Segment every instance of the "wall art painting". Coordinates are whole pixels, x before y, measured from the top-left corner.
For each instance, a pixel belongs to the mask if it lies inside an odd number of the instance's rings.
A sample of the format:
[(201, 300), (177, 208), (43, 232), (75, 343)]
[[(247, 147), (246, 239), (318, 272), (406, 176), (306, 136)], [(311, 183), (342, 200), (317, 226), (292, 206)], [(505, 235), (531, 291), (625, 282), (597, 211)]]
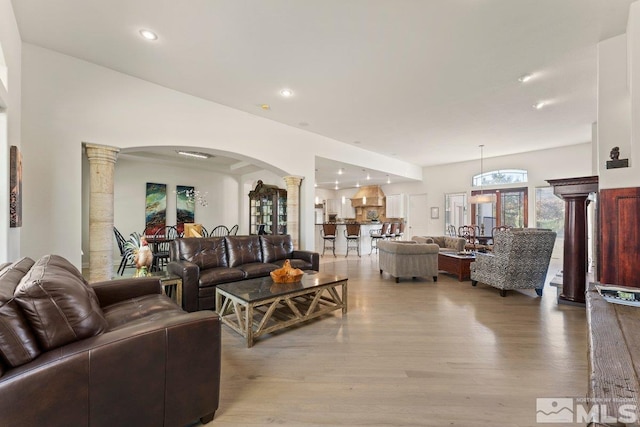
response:
[(178, 185), (176, 188), (176, 213), (178, 233), (184, 233), (184, 223), (195, 223), (195, 210), (194, 195), (195, 189), (191, 186), (182, 186)]
[(165, 227), (166, 223), (166, 184), (148, 183), (147, 182), (146, 187), (145, 227), (145, 236), (154, 235), (159, 230)]
[(22, 227), (22, 156), (17, 146), (10, 146), (10, 199), (9, 203), (10, 211), (10, 227)]

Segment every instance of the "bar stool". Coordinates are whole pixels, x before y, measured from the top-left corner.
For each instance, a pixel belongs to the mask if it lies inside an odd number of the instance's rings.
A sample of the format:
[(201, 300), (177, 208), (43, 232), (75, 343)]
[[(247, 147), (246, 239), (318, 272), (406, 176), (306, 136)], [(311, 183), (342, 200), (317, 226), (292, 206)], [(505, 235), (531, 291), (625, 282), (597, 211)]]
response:
[(346, 225), (344, 232), (346, 238), (347, 246), (346, 253), (345, 257), (347, 257), (350, 249), (357, 249), (357, 253), (359, 258), (361, 256), (360, 251), (360, 245), (361, 227), (359, 223), (351, 223)]
[(397, 232), (396, 235), (396, 240), (402, 240), (404, 233), (405, 225), (404, 221), (403, 221), (399, 223), (399, 227)]
[(386, 238), (390, 240), (396, 240), (394, 239), (398, 236), (399, 230), (399, 223), (393, 222), (395, 223), (391, 223), (390, 228), (387, 234), (386, 233)]
[(329, 244), (335, 258), (335, 249), (336, 231), (337, 225), (334, 223), (323, 223), (322, 228), (321, 235), (323, 239), (323, 249), (322, 256), (324, 256), (325, 250)]
[(371, 248), (370, 255), (374, 249), (378, 250), (377, 241), (382, 239), (386, 239), (389, 231), (390, 223), (385, 222), (380, 229), (371, 229), (370, 232), (371, 244)]

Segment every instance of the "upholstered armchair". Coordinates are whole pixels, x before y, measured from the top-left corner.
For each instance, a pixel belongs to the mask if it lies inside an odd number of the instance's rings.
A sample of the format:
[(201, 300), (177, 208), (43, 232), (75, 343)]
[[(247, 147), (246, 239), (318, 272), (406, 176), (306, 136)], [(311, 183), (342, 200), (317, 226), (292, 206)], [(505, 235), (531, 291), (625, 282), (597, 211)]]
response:
[(548, 267), (556, 236), (555, 232), (548, 230), (528, 229), (512, 229), (496, 232), (494, 239), (493, 252), (489, 254), (477, 253), (475, 262), (471, 263), (470, 274), (473, 286), (480, 282), (500, 289), (500, 295), (504, 297), (508, 289), (536, 289), (537, 294), (541, 296), (545, 281)]
[(434, 282), (437, 281), (438, 273), (438, 260), (439, 246), (436, 244), (430, 244), (418, 243), (411, 241), (378, 241), (379, 257), (379, 263), (380, 275), (385, 271), (395, 278), (396, 283), (399, 283), (400, 277), (432, 277)]

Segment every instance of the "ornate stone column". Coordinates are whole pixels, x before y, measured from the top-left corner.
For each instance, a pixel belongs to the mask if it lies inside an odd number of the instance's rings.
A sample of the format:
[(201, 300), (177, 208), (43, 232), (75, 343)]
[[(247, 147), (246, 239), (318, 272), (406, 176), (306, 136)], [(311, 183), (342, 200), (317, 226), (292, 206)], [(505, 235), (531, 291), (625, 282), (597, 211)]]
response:
[(554, 194), (565, 201), (565, 224), (563, 270), (563, 289), (558, 302), (585, 304), (585, 298), (587, 263), (587, 207), (589, 194), (598, 192), (598, 176), (589, 177), (562, 179), (546, 180), (554, 188)]
[(299, 199), (300, 187), (301, 181), (305, 178), (298, 176), (285, 176), (284, 179), (286, 184), (287, 196), (287, 232), (292, 238), (294, 249), (299, 249)]
[(85, 143), (85, 150), (90, 166), (89, 229), (89, 261), (90, 265), (89, 282), (93, 282), (111, 279), (113, 270), (114, 206), (114, 167), (119, 149), (114, 147)]

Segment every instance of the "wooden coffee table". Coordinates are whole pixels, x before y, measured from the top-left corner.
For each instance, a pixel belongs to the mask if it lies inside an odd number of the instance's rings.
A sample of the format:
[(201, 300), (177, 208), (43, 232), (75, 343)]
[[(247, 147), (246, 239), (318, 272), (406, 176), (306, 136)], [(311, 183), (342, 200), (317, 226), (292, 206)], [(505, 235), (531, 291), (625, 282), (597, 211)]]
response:
[(473, 254), (464, 255), (453, 252), (440, 252), (438, 256), (438, 269), (457, 276), (459, 281), (470, 279), (470, 263), (476, 260)]
[(347, 277), (320, 273), (312, 271), (306, 271), (301, 281), (289, 284), (275, 284), (270, 276), (218, 285), (216, 289), (216, 310), (220, 316), (222, 322), (246, 338), (247, 347), (251, 347), (257, 337), (324, 315), (341, 308), (343, 314), (347, 314)]

